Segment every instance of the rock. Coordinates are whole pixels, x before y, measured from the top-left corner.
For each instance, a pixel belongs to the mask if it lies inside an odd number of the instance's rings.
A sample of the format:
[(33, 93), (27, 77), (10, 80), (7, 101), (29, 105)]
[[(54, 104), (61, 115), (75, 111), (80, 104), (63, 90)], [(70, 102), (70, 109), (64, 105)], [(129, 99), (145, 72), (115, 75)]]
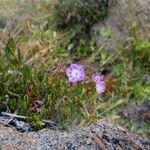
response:
[(17, 131), (10, 128), (4, 127), (2, 128), (0, 128), (0, 149), (3, 150), (22, 150), (27, 149), (31, 150), (33, 148), (34, 148), (33, 150), (36, 149), (37, 143), (35, 139), (35, 137), (33, 137), (29, 134), (25, 135), (22, 136), (22, 134), (18, 132)]
[[(150, 40), (150, 6), (150, 0), (130, 0), (132, 1), (126, 0), (109, 0), (113, 2), (111, 4), (110, 2), (110, 7), (108, 15), (106, 19), (105, 20), (94, 25), (91, 30), (91, 37), (96, 38), (97, 44), (99, 47), (103, 47), (103, 50), (109, 51), (113, 51), (118, 50), (121, 45), (132, 40), (133, 40), (131, 34), (131, 27), (133, 27), (136, 23), (137, 25), (138, 30), (137, 30), (139, 38), (146, 40)], [(103, 28), (105, 28), (109, 34), (109, 38), (102, 37), (99, 33)]]
[(146, 150), (150, 149), (150, 140), (146, 139), (128, 131), (127, 129), (121, 127), (115, 126), (111, 121), (107, 121), (103, 120), (95, 123), (88, 127), (86, 127), (79, 129), (73, 129), (69, 132), (63, 132), (55, 131), (47, 129), (44, 129), (38, 132), (29, 132), (21, 133), (8, 127), (0, 127), (0, 149), (3, 150), (53, 150), (57, 149), (62, 150), (128, 150), (126, 149), (135, 150)]
[(150, 124), (150, 102), (148, 102), (148, 101), (139, 105), (138, 105), (134, 102), (137, 100), (133, 100), (135, 101), (132, 101), (126, 106), (118, 112), (118, 116), (119, 115), (123, 118), (127, 120), (128, 120), (128, 122), (132, 120), (137, 127), (138, 128), (143, 128), (145, 124), (145, 123)]

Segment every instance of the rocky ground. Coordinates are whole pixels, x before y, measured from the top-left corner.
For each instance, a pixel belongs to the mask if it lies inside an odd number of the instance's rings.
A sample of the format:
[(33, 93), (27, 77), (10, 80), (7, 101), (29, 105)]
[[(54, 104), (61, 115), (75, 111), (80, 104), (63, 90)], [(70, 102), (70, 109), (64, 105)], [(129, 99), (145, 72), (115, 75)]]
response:
[(100, 121), (90, 125), (92, 126), (82, 128), (77, 130), (75, 129), (69, 132), (63, 132), (53, 131), (48, 129), (44, 129), (38, 132), (20, 133), (17, 131), (9, 127), (0, 127), (0, 149), (3, 150), (149, 150), (150, 148), (150, 140), (145, 139), (135, 134), (128, 131), (127, 129), (120, 127), (115, 126), (114, 124), (109, 121)]

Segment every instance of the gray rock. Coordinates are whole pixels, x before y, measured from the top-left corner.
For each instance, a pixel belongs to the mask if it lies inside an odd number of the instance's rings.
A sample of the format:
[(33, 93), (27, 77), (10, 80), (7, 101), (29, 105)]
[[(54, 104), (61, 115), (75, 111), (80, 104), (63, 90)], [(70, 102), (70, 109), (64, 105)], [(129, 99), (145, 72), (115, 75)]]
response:
[[(137, 25), (139, 38), (146, 40), (150, 40), (150, 0), (111, 0), (112, 2), (110, 5), (109, 13), (106, 19), (105, 20), (94, 25), (91, 30), (91, 34), (93, 38), (95, 38), (99, 47), (103, 47), (103, 50), (109, 51), (113, 51), (118, 50), (120, 46), (133, 40), (131, 34), (131, 27), (136, 23)], [(108, 31), (110, 36), (107, 38), (105, 38), (99, 35), (99, 31), (104, 28)]]
[(136, 134), (130, 132), (126, 129), (121, 127), (116, 126), (112, 123), (110, 121), (106, 121), (102, 120), (104, 121), (99, 121), (95, 123), (88, 127), (86, 127), (79, 129), (73, 129), (69, 132), (62, 132), (50, 130), (48, 129), (44, 129), (38, 132), (30, 132), (20, 133), (17, 131), (8, 127), (0, 127), (0, 149), (3, 150), (128, 150), (126, 149), (134, 150), (146, 150), (150, 149), (150, 140), (145, 139), (141, 137)]

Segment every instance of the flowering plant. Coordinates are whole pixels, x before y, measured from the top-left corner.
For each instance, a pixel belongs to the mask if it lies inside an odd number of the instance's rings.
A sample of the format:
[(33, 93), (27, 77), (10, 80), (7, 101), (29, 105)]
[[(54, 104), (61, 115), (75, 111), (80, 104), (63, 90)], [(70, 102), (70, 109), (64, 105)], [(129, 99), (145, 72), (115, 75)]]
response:
[(95, 82), (96, 86), (96, 92), (99, 94), (101, 94), (105, 92), (106, 88), (104, 80), (103, 81), (103, 76), (99, 75), (93, 75), (92, 78), (93, 82)]
[[(68, 78), (69, 82), (74, 84), (78, 82), (78, 81), (82, 81), (85, 80), (85, 76), (84, 67), (82, 65), (76, 64), (71, 64), (69, 68), (67, 69), (66, 70), (66, 74)], [(95, 82), (96, 88), (96, 92), (99, 94), (103, 94), (101, 93), (105, 92), (106, 89), (104, 79), (103, 81), (103, 76), (99, 75), (93, 75), (92, 77), (92, 81)]]
[[(83, 65), (77, 64), (71, 64), (66, 70), (66, 66), (61, 65), (59, 70), (58, 68), (52, 66), (52, 70), (47, 69), (47, 65), (41, 64), (38, 68), (27, 65), (24, 61), (20, 60), (21, 56), (14, 52), (16, 51), (9, 46), (12, 43), (8, 43), (6, 50), (4, 51), (6, 54), (4, 58), (0, 54), (0, 103), (4, 104), (0, 106), (0, 113), (4, 110), (8, 111), (13, 112), (17, 111), (17, 114), (27, 116), (28, 119), (27, 122), (31, 123), (34, 128), (41, 128), (48, 125), (45, 123), (43, 124), (41, 123), (43, 119), (48, 119), (53, 120), (56, 124), (63, 125), (75, 119), (78, 123), (83, 119), (91, 120), (93, 121), (99, 117), (97, 113), (101, 104), (100, 97), (96, 98), (93, 86), (94, 85), (91, 81), (88, 81), (91, 78), (86, 77), (85, 69)], [(99, 94), (103, 93), (105, 89), (105, 84), (102, 76), (94, 76), (93, 74), (92, 79), (96, 84), (96, 92)], [(67, 81), (66, 83), (66, 78), (64, 72), (66, 73), (69, 83), (74, 86), (70, 86)], [(9, 55), (11, 57), (5, 57)], [(53, 74), (49, 74), (50, 71)], [(88, 80), (85, 82), (82, 82), (82, 81)]]
[(70, 83), (74, 83), (72, 84), (79, 82), (77, 81), (81, 81), (85, 79), (84, 67), (81, 65), (76, 64), (72, 64), (69, 66), (71, 67), (66, 70), (66, 74)]

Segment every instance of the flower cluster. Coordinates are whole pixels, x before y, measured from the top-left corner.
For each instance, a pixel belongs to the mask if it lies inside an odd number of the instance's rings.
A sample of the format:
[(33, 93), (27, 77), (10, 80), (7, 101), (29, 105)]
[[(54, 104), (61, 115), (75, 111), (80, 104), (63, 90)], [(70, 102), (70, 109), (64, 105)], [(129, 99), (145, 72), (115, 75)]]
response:
[[(82, 81), (85, 80), (85, 76), (84, 67), (81, 65), (75, 64), (71, 64), (69, 68), (66, 70), (66, 74), (70, 83), (74, 84), (78, 82), (78, 81)], [(99, 94), (103, 94), (101, 93), (105, 92), (106, 89), (104, 79), (103, 81), (103, 76), (97, 75), (93, 75), (92, 77), (92, 81), (95, 82), (96, 88), (96, 92)]]

